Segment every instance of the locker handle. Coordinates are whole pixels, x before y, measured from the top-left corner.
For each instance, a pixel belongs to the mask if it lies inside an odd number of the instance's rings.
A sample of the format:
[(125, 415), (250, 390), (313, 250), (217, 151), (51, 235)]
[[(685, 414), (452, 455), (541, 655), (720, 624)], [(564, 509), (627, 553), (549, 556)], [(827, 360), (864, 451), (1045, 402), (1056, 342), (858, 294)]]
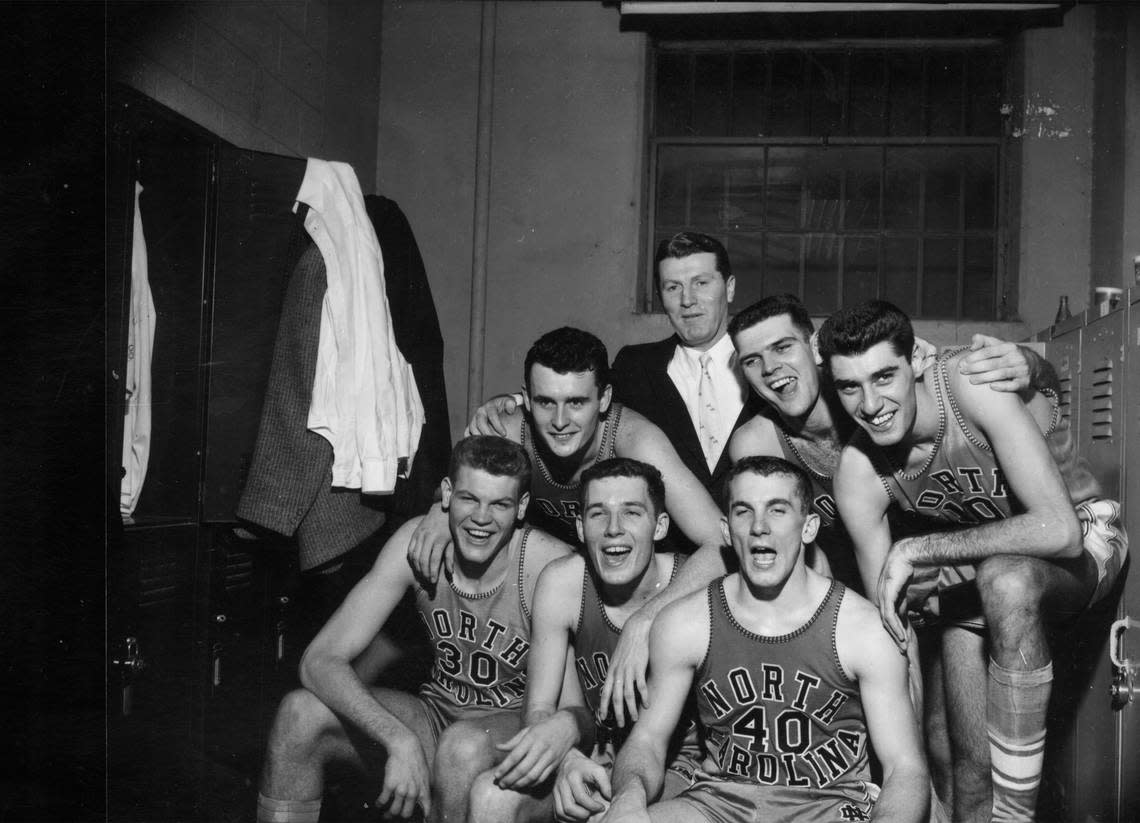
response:
[(1133, 673), (1140, 667), (1140, 663), (1135, 663), (1128, 659), (1120, 657), (1120, 641), (1124, 632), (1130, 628), (1140, 628), (1140, 622), (1129, 617), (1125, 617), (1115, 621), (1110, 628), (1110, 637), (1109, 648), (1110, 660), (1115, 668)]

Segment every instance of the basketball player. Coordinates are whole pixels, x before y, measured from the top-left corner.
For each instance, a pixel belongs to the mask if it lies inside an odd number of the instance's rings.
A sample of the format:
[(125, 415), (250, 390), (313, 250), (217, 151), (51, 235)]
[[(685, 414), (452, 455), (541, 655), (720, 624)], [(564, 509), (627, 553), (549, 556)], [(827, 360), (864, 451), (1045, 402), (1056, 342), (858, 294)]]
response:
[[(586, 551), (551, 562), (538, 579), (528, 674), (526, 729), (502, 747), (510, 752), (500, 765), (478, 777), (472, 792), (472, 823), (497, 823), (501, 821), (548, 820), (553, 809), (560, 820), (585, 820), (604, 809), (610, 794), (610, 768), (624, 735), (620, 729), (599, 727), (590, 757), (573, 747), (569, 737), (576, 726), (567, 709), (557, 711), (559, 692), (568, 665), (577, 678), (592, 718), (600, 713), (599, 695), (625, 620), (671, 580), (685, 557), (655, 550), (655, 543), (668, 533), (669, 520), (664, 508), (664, 485), (659, 472), (650, 465), (626, 458), (611, 458), (583, 471), (578, 532)], [(692, 720), (681, 722), (670, 750), (664, 795), (671, 797), (690, 784), (700, 755)], [(544, 784), (557, 766), (557, 780)]]
[[(1109, 592), (1128, 552), (1117, 502), (1101, 499), (1099, 486), (1085, 466), (1074, 460), (1072, 436), (1051, 399), (1039, 392), (1024, 401), (1016, 395), (982, 390), (959, 374), (963, 350), (949, 350), (924, 370), (912, 360), (913, 332), (907, 315), (883, 300), (833, 314), (820, 331), (820, 348), (843, 406), (862, 430), (843, 451), (835, 484), (840, 512), (856, 544), (860, 569), (886, 626), (901, 647), (907, 647), (907, 606), (928, 607), (930, 602), (908, 603), (908, 585), (917, 572), (938, 572), (938, 611), (953, 602), (959, 604), (942, 629), (940, 683), (927, 683), (944, 689), (954, 770), (953, 808), (955, 820), (1033, 820), (1044, 750), (1045, 720), (1053, 673), (1045, 626), (1051, 620), (1074, 615)], [(893, 503), (933, 524), (921, 535), (893, 541), (886, 514)], [(980, 600), (972, 614), (962, 607), (964, 589)]]
[[(874, 607), (840, 583), (815, 573), (804, 565), (803, 549), (814, 537), (820, 521), (810, 509), (810, 481), (801, 469), (778, 457), (748, 457), (733, 465), (726, 482), (726, 513), (721, 526), (737, 557), (739, 570), (663, 609), (652, 630), (650, 657), (650, 701), (618, 756), (614, 778), (614, 798), (604, 822), (705, 820), (723, 823), (799, 821), (924, 820), (929, 808), (929, 782), (907, 688), (907, 665), (880, 624)], [(715, 773), (700, 772), (694, 785), (673, 799), (659, 802), (665, 745), (690, 689), (695, 691), (707, 755), (716, 765)], [(871, 781), (868, 749), (872, 746), (884, 770), (882, 790)]]
[[(418, 584), (407, 562), (407, 543), (418, 522), (414, 518), (398, 530), (381, 551), (372, 570), (359, 582), (305, 651), (300, 670), (303, 687), (284, 698), (271, 731), (258, 805), (258, 820), (286, 823), (318, 820), (326, 765), (343, 760), (365, 769), (383, 768), (383, 780), (376, 804), (388, 816), (408, 818), (421, 809), (427, 820), (466, 820), (470, 782), (503, 756), (494, 744), (510, 739), (520, 727), (530, 636), (530, 612), (537, 576), (548, 561), (570, 554), (570, 548), (539, 531), (520, 527), (529, 499), (530, 460), (520, 446), (498, 437), (468, 437), (456, 445), (440, 492), (456, 552), (452, 572), (433, 587)], [(352, 666), (409, 589), (433, 643), (434, 660), (430, 679), (416, 695), (365, 685)]]

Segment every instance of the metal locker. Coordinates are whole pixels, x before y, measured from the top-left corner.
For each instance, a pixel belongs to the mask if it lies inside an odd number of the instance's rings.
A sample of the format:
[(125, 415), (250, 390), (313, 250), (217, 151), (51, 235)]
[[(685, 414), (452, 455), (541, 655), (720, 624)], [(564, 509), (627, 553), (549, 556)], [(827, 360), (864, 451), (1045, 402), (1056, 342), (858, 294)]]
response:
[[(1131, 619), (1131, 628), (1123, 633), (1115, 650), (1123, 662), (1129, 663), (1116, 685), (1122, 687), (1118, 704), (1124, 704), (1116, 713), (1117, 725), (1115, 747), (1119, 757), (1116, 790), (1118, 801), (1114, 820), (1122, 822), (1140, 820), (1140, 764), (1140, 700), (1135, 687), (1140, 679), (1140, 625), (1136, 621), (1140, 620), (1140, 577), (1132, 571), (1125, 585), (1118, 616)], [(1122, 393), (1124, 404), (1121, 414), (1124, 428), (1122, 438), (1124, 443), (1122, 465), (1126, 528), (1135, 547), (1136, 536), (1140, 534), (1140, 469), (1132, 468), (1140, 457), (1140, 288), (1133, 288), (1125, 302), (1128, 308), (1124, 324), (1124, 385)]]
[(1075, 430), (1079, 429), (1079, 409), (1074, 399), (1079, 395), (1081, 339), (1083, 331), (1085, 313), (1083, 312), (1054, 327), (1052, 338), (1047, 345), (1047, 356), (1056, 369), (1061, 388), (1060, 404), (1063, 416)]

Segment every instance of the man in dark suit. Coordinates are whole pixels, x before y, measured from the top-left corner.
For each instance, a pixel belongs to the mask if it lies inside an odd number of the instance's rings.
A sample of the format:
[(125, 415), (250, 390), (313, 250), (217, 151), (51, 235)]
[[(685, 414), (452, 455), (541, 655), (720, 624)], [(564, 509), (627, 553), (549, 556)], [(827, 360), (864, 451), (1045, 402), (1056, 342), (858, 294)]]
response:
[[(715, 238), (696, 232), (680, 232), (659, 243), (654, 262), (655, 281), (665, 310), (675, 333), (664, 340), (622, 347), (613, 361), (611, 375), (615, 399), (641, 413), (664, 431), (687, 467), (716, 498), (731, 462), (725, 447), (732, 432), (758, 412), (762, 401), (749, 391), (738, 368), (733, 344), (726, 331), (736, 282), (725, 247)], [(690, 552), (692, 548), (674, 528), (669, 539), (676, 549)]]

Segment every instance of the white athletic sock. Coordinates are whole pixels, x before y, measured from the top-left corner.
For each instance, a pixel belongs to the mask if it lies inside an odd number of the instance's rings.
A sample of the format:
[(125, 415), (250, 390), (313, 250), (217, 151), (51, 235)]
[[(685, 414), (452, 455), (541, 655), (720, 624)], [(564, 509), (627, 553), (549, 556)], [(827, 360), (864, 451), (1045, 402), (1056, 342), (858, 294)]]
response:
[(266, 797), (259, 792), (258, 799), (257, 819), (258, 823), (317, 823), (319, 817), (322, 802), (320, 798), (313, 800), (283, 800)]
[(1036, 800), (1042, 772), (1046, 735), (1046, 716), (1053, 676), (1051, 663), (1032, 671), (1016, 671), (1003, 668), (991, 659), (988, 666), (987, 719), (993, 789), (992, 821), (1034, 821)]

